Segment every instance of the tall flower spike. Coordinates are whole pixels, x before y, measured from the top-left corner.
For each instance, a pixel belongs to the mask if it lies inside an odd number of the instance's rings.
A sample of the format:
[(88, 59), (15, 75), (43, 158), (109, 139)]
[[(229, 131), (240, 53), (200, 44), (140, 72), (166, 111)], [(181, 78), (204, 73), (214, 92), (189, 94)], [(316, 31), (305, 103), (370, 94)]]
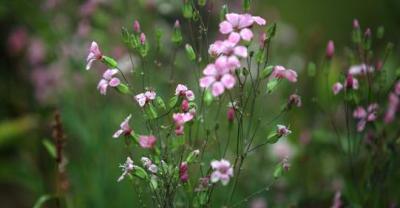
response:
[(103, 55), (102, 54), (99, 48), (97, 43), (94, 40), (91, 44), (89, 51), (89, 53), (87, 57), (87, 61), (86, 70), (89, 70), (91, 67), (93, 62), (96, 61), (102, 60)]
[(132, 130), (129, 125), (129, 122), (131, 118), (131, 115), (129, 115), (120, 125), (120, 129), (119, 129), (114, 133), (113, 138), (117, 138), (121, 136), (122, 135), (128, 136), (129, 135), (132, 133)]

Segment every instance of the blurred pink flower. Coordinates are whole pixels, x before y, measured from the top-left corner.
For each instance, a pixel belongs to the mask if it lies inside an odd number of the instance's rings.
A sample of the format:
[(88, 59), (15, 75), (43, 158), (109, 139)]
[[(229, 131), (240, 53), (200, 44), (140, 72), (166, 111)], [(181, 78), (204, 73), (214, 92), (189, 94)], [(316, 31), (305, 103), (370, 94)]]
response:
[(331, 40), (329, 40), (326, 48), (326, 56), (329, 60), (330, 59), (333, 57), (335, 50), (334, 42)]
[(146, 91), (145, 93), (141, 93), (137, 95), (134, 97), (135, 99), (138, 103), (140, 107), (144, 107), (146, 103), (147, 103), (155, 99), (156, 95), (157, 94), (153, 91)]
[(337, 95), (343, 88), (343, 85), (340, 83), (338, 82), (334, 84), (332, 88), (333, 93), (335, 94), (333, 95)]
[(361, 106), (357, 107), (353, 113), (353, 117), (357, 119), (358, 119), (357, 127), (357, 131), (361, 132), (362, 131), (365, 129), (365, 126), (367, 122), (371, 122), (376, 120), (377, 116), (378, 104), (374, 103), (368, 106), (367, 110), (366, 110), (362, 107)]
[(135, 166), (132, 159), (129, 157), (127, 157), (126, 162), (122, 165), (120, 165), (120, 169), (121, 168), (123, 172), (121, 176), (119, 177), (117, 181), (119, 182), (123, 180), (126, 175), (130, 172), (134, 170)]
[(223, 185), (227, 185), (231, 177), (233, 177), (233, 169), (229, 161), (224, 159), (219, 160), (221, 161), (214, 160), (211, 162), (211, 166), (213, 170), (213, 171), (210, 178), (212, 183), (217, 183), (215, 182), (221, 181)]
[(400, 96), (400, 81), (396, 81), (398, 82), (395, 84), (395, 87), (394, 91), (396, 95)]
[(33, 38), (30, 42), (29, 46), (28, 47), (28, 59), (31, 65), (37, 65), (43, 63), (44, 60), (46, 55), (46, 51), (44, 42), (40, 39), (36, 38)]
[(146, 157), (142, 157), (141, 160), (144, 167), (148, 169), (151, 173), (156, 174), (158, 171), (158, 167), (154, 164), (153, 163), (150, 159)]
[(289, 143), (285, 140), (279, 140), (279, 141), (271, 146), (272, 150), (271, 152), (273, 157), (277, 158), (278, 160), (282, 161), (286, 158), (290, 158), (293, 156), (294, 152), (294, 150), (290, 143)]
[(49, 100), (56, 94), (58, 89), (62, 89), (60, 88), (65, 84), (63, 76), (64, 76), (64, 70), (61, 68), (57, 66), (53, 67), (51, 66), (48, 68), (44, 68), (40, 67), (36, 68), (33, 69), (30, 76), (35, 92), (35, 97), (39, 102), (44, 103)]
[(394, 93), (390, 93), (389, 96), (389, 101), (388, 105), (384, 119), (384, 122), (388, 124), (389, 123), (390, 123), (395, 119), (395, 115), (399, 107), (400, 100), (398, 96)]
[(289, 96), (289, 102), (288, 100), (289, 106), (295, 105), (293, 106), (300, 107), (302, 106), (302, 101), (300, 96), (296, 94), (293, 94)]
[(286, 126), (282, 125), (279, 125), (278, 123), (277, 128), (277, 133), (278, 137), (285, 137), (292, 133), (291, 130), (289, 130)]
[(374, 71), (374, 67), (369, 65), (363, 64), (359, 64), (361, 65), (355, 65), (351, 66), (349, 70), (349, 74), (354, 75), (363, 75), (367, 74), (368, 71), (370, 73)]
[(140, 36), (140, 42), (143, 46), (145, 44), (146, 40), (146, 35), (143, 33), (141, 33)]
[(93, 62), (96, 61), (102, 60), (103, 56), (99, 48), (97, 43), (94, 40), (91, 44), (89, 51), (89, 53), (87, 57), (87, 61), (86, 70), (89, 70), (91, 67)]
[(186, 86), (182, 84), (178, 84), (175, 91), (175, 95), (180, 96), (182, 96), (186, 98), (187, 100), (192, 101), (195, 99), (195, 95), (194, 95), (193, 91), (189, 90)]
[(87, 0), (85, 3), (80, 6), (80, 15), (84, 17), (87, 17), (92, 15), (96, 9), (98, 4), (98, 0)]
[(291, 82), (297, 82), (297, 75), (296, 71), (295, 71), (291, 69), (286, 69), (285, 67), (278, 65), (276, 66), (275, 66), (272, 73), (272, 77), (279, 78), (284, 78)]
[(11, 32), (8, 37), (7, 42), (8, 51), (13, 55), (15, 55), (21, 53), (22, 51), (26, 46), (28, 42), (28, 35), (27, 30), (23, 27), (18, 27), (11, 31)]
[(234, 107), (228, 107), (227, 114), (227, 118), (229, 122), (233, 122), (235, 118), (235, 111)]
[(141, 32), (141, 29), (140, 24), (138, 20), (135, 20), (133, 24), (133, 28), (134, 32), (139, 33)]
[(182, 162), (179, 166), (179, 178), (182, 183), (186, 183), (187, 182), (189, 178), (188, 169), (188, 164), (186, 162)]
[(182, 102), (181, 106), (181, 110), (184, 112), (190, 111), (189, 110), (189, 103), (185, 98)]
[(153, 148), (156, 143), (157, 140), (155, 136), (151, 135), (141, 135), (139, 138), (139, 143), (142, 148), (147, 149)]
[(260, 198), (253, 199), (250, 204), (250, 208), (267, 208), (267, 203), (265, 199), (260, 197)]
[(333, 201), (333, 203), (331, 207), (332, 208), (341, 208), (342, 206), (341, 193), (340, 191), (336, 191)]
[(131, 135), (131, 134), (133, 130), (130, 128), (129, 124), (130, 118), (131, 120), (131, 115), (129, 115), (120, 125), (120, 129), (119, 129), (114, 133), (113, 138), (117, 138), (121, 136), (122, 135), (126, 136)]
[(83, 37), (87, 37), (89, 35), (91, 28), (90, 22), (86, 19), (84, 19), (79, 22), (77, 32), (78, 36)]
[(353, 77), (353, 75), (352, 74), (348, 74), (344, 85), (347, 89), (351, 89), (356, 90), (359, 88), (359, 84), (357, 79)]
[(121, 82), (120, 81), (118, 78), (114, 77), (112, 77), (118, 73), (118, 70), (116, 69), (109, 69), (104, 72), (103, 77), (99, 82), (97, 88), (100, 92), (102, 95), (106, 95), (107, 90), (108, 86), (112, 87), (116, 87), (120, 85)]

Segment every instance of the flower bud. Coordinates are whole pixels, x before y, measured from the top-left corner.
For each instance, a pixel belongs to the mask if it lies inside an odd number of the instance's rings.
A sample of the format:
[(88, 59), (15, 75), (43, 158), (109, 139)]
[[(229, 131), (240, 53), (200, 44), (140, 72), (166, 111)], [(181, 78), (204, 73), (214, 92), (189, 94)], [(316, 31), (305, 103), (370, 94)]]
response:
[(354, 19), (353, 22), (353, 29), (359, 29), (360, 27), (359, 23), (357, 19)]
[(141, 33), (140, 36), (140, 42), (143, 46), (145, 44), (146, 40), (146, 35), (143, 33)]
[(292, 94), (291, 96), (290, 94), (289, 101), (289, 106), (293, 106), (293, 105), (297, 107), (301, 107), (302, 105), (301, 97), (300, 96), (296, 94)]
[(364, 34), (365, 39), (366, 38), (370, 38), (371, 36), (371, 29), (369, 28), (367, 28)]
[(182, 162), (179, 167), (179, 177), (181, 181), (181, 182), (185, 183), (187, 182), (189, 178), (188, 171), (188, 166), (186, 162)]
[(233, 122), (234, 120), (235, 115), (235, 111), (234, 107), (229, 107), (227, 113), (227, 118), (229, 122)]
[(260, 47), (264, 47), (266, 43), (267, 37), (266, 33), (265, 32), (261, 32), (259, 37), (259, 41)]
[(135, 20), (133, 26), (134, 32), (139, 33), (140, 33), (141, 29), (140, 30), (140, 25), (139, 21)]
[(174, 24), (174, 28), (180, 28), (180, 21), (178, 20), (176, 20)]
[(185, 98), (182, 102), (181, 107), (182, 111), (187, 112), (189, 109), (189, 103)]
[(335, 50), (334, 42), (331, 40), (329, 40), (326, 48), (326, 55), (327, 59), (331, 59), (333, 57)]

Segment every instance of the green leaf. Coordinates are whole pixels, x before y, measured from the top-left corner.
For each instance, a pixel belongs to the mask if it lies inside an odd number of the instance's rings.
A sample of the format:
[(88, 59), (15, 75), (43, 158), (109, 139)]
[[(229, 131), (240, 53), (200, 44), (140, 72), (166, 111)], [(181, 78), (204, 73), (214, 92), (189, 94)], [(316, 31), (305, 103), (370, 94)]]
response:
[(196, 55), (194, 51), (194, 50), (190, 44), (186, 44), (185, 47), (186, 53), (189, 59), (189, 60), (194, 61), (195, 61), (196, 57)]
[(266, 32), (267, 40), (271, 40), (276, 34), (276, 31), (277, 25), (275, 22), (271, 24), (267, 27)]
[(256, 58), (257, 63), (263, 63), (265, 59), (265, 55), (264, 50), (261, 50), (261, 49), (257, 51), (255, 56)]
[(268, 135), (267, 139), (267, 143), (272, 144), (276, 143), (280, 138), (276, 132), (277, 131), (273, 131)]
[(205, 104), (208, 106), (212, 103), (213, 99), (213, 97), (210, 90), (206, 89), (208, 90), (205, 90), (204, 99)]
[(38, 200), (35, 203), (33, 207), (34, 208), (40, 208), (48, 201), (53, 198), (55, 197), (52, 195), (46, 194), (41, 196), (40, 196)]
[(273, 70), (274, 66), (270, 65), (268, 66), (267, 66), (261, 71), (260, 76), (261, 79), (264, 79), (270, 76)]
[(276, 179), (282, 176), (283, 174), (283, 168), (281, 164), (279, 162), (278, 166), (277, 164), (273, 173), (274, 178)]
[(157, 189), (158, 187), (157, 177), (153, 175), (150, 180), (151, 185), (153, 189)]
[(189, 1), (185, 3), (184, 4), (182, 10), (184, 18), (191, 19), (193, 16), (193, 9), (190, 2)]
[(107, 67), (112, 68), (112, 69), (117, 68), (118, 65), (116, 61), (112, 58), (107, 56), (103, 56), (102, 60), (105, 65), (107, 65)]
[(129, 87), (126, 85), (122, 83), (120, 83), (116, 88), (119, 93), (124, 94), (129, 94), (130, 92)]
[(148, 103), (145, 107), (144, 109), (146, 114), (149, 119), (153, 119), (157, 118), (158, 114), (157, 116), (157, 112), (155, 108), (152, 103)]
[(169, 108), (174, 108), (176, 105), (178, 101), (178, 96), (175, 96), (171, 98), (168, 103)]
[(207, 2), (207, 0), (199, 0), (197, 1), (199, 6), (205, 6)]
[(272, 93), (273, 91), (279, 83), (279, 79), (273, 79), (269, 81), (267, 85), (267, 93)]
[(51, 157), (55, 159), (57, 157), (56, 153), (56, 149), (53, 143), (51, 142), (47, 139), (43, 139), (42, 142), (43, 146), (44, 146)]
[(194, 162), (193, 161), (194, 159), (197, 158), (198, 154), (199, 156), (199, 150), (195, 150), (191, 152), (190, 152), (185, 161), (188, 163)]
[(183, 40), (182, 33), (180, 27), (174, 27), (173, 34), (172, 33), (171, 41), (177, 45), (180, 45), (181, 44)]
[(166, 110), (166, 106), (164, 101), (163, 100), (160, 96), (157, 96), (155, 101), (156, 105), (157, 108), (161, 110)]
[(251, 0), (243, 0), (243, 8), (245, 11), (249, 11), (250, 10)]
[(142, 179), (146, 179), (148, 178), (148, 174), (147, 173), (143, 168), (139, 166), (135, 166), (134, 169), (133, 175), (134, 175)]
[(223, 21), (225, 18), (225, 16), (228, 12), (228, 8), (226, 4), (225, 4), (221, 7), (220, 14), (220, 21)]
[(130, 35), (128, 31), (125, 27), (122, 27), (121, 29), (122, 39), (125, 44), (131, 43), (130, 42)]

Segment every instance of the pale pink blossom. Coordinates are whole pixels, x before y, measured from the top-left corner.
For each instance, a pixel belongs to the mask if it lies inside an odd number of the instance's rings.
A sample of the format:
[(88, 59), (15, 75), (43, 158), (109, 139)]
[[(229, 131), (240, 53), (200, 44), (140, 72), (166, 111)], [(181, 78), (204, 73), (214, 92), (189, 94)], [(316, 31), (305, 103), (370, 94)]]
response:
[(187, 100), (192, 101), (195, 99), (195, 95), (194, 95), (193, 91), (189, 90), (186, 86), (182, 84), (178, 84), (175, 91), (175, 95), (180, 96), (182, 96), (186, 98)]
[(122, 174), (118, 179), (117, 181), (119, 182), (123, 180), (125, 176), (135, 169), (135, 166), (132, 159), (129, 157), (127, 157), (126, 162), (122, 165), (120, 165), (120, 169), (121, 168), (123, 173)]
[(142, 157), (141, 160), (142, 163), (145, 168), (147, 168), (147, 170), (154, 174), (156, 174), (158, 171), (158, 166), (154, 164), (153, 163), (150, 159), (146, 157)]
[(99, 82), (97, 88), (100, 92), (102, 95), (106, 95), (107, 90), (108, 86), (112, 87), (116, 87), (120, 85), (121, 82), (120, 81), (118, 78), (114, 77), (112, 77), (118, 73), (118, 70), (116, 69), (109, 69), (104, 72), (103, 77)]
[(231, 177), (233, 177), (233, 169), (229, 161), (224, 159), (222, 159), (219, 161), (215, 160), (211, 162), (211, 166), (213, 170), (213, 171), (210, 178), (212, 183), (217, 183), (215, 182), (221, 181), (223, 185), (227, 185)]
[(97, 43), (94, 40), (91, 44), (89, 51), (89, 53), (87, 57), (87, 61), (86, 70), (89, 70), (91, 67), (93, 62), (95, 61), (102, 60), (103, 55), (102, 54), (99, 48)]
[(349, 70), (349, 74), (354, 75), (364, 75), (368, 73), (366, 72), (370, 73), (374, 71), (375, 70), (373, 66), (370, 66), (365, 64), (361, 64), (359, 65), (355, 65), (351, 66)]
[(343, 85), (340, 83), (338, 82), (334, 84), (332, 88), (333, 93), (335, 94), (333, 95), (337, 95), (343, 88)]
[(176, 126), (180, 126), (184, 125), (187, 122), (191, 121), (193, 119), (193, 115), (190, 113), (174, 113), (173, 116), (173, 120)]
[(334, 42), (331, 40), (329, 40), (326, 48), (326, 56), (329, 60), (330, 59), (333, 57), (335, 50)]
[(186, 162), (182, 162), (179, 167), (179, 178), (182, 183), (186, 183), (187, 182), (189, 178), (188, 169), (188, 164)]
[(389, 96), (389, 102), (384, 119), (385, 123), (391, 123), (395, 118), (396, 112), (397, 112), (399, 107), (400, 101), (399, 96), (394, 93), (390, 93)]
[(141, 147), (145, 149), (149, 149), (153, 148), (156, 143), (157, 140), (155, 136), (151, 135), (142, 135), (140, 136), (139, 137), (139, 143)]
[(297, 82), (297, 75), (296, 71), (295, 71), (291, 69), (286, 69), (285, 67), (278, 65), (276, 66), (275, 66), (273, 71), (272, 73), (272, 77), (279, 78), (284, 78), (291, 82)]
[(346, 88), (349, 89), (357, 90), (359, 88), (359, 84), (357, 79), (353, 77), (353, 75), (352, 74), (348, 74), (344, 85), (345, 85)]
[(364, 108), (360, 106), (355, 109), (353, 113), (353, 117), (358, 120), (357, 127), (357, 131), (360, 132), (364, 130), (365, 128), (366, 123), (369, 122), (375, 121), (377, 117), (378, 104), (374, 103), (372, 104), (370, 104), (367, 109), (364, 109)]
[(225, 15), (226, 19), (226, 20), (220, 23), (219, 26), (219, 31), (223, 34), (227, 34), (234, 33), (238, 35), (244, 40), (249, 41), (252, 39), (253, 35), (252, 31), (249, 28), (255, 23), (259, 25), (265, 25), (266, 21), (262, 18), (257, 16), (253, 16), (249, 14), (243, 14), (229, 13)]
[(283, 125), (278, 124), (277, 127), (277, 133), (278, 137), (285, 137), (292, 133), (292, 131), (288, 129), (289, 128)]
[(221, 41), (217, 41), (209, 46), (209, 54), (213, 56), (217, 56), (223, 54), (229, 56), (230, 56), (234, 55), (238, 57), (245, 58), (248, 56), (248, 52), (246, 47), (238, 45), (236, 44), (240, 41), (240, 37), (236, 37), (232, 33), (227, 40)]
[(156, 94), (155, 92), (150, 90), (151, 91), (146, 91), (145, 93), (141, 93), (139, 94), (134, 97), (135, 99), (138, 103), (140, 107), (144, 107), (146, 104), (147, 103), (155, 99), (156, 98)]
[(117, 138), (121, 136), (122, 135), (128, 136), (129, 135), (132, 133), (132, 130), (129, 125), (129, 122), (131, 118), (131, 115), (129, 115), (120, 125), (120, 129), (119, 129), (114, 133), (113, 138)]
[(293, 157), (295, 151), (294, 150), (293, 146), (286, 140), (280, 140), (276, 143), (271, 145), (271, 151), (270, 151), (273, 157), (281, 161), (288, 158), (292, 158), (292, 155)]

